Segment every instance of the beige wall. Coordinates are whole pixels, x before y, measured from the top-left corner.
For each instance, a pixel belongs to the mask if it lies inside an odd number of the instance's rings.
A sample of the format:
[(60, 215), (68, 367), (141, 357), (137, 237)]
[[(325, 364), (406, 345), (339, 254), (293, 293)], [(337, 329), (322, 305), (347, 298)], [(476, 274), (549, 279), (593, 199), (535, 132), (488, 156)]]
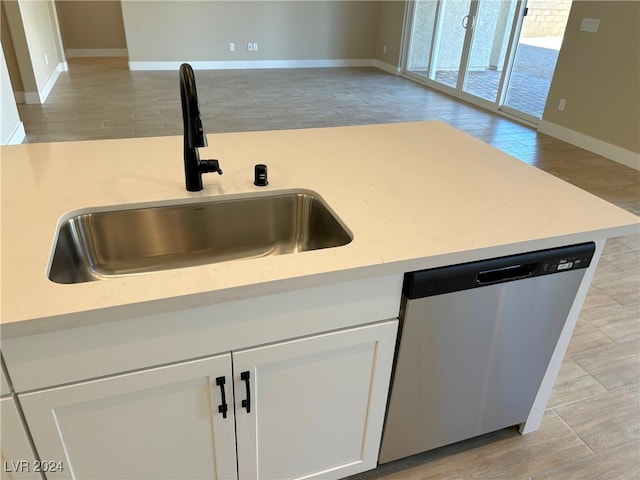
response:
[[(544, 115), (543, 120), (639, 154), (640, 152), (640, 3), (635, 1), (574, 1), (571, 11), (562, 48), (560, 52)], [(598, 33), (581, 32), (580, 27), (583, 18), (601, 19)], [(557, 107), (561, 98), (566, 99), (565, 111), (559, 111)]]
[(65, 49), (126, 49), (126, 44), (120, 0), (95, 1), (56, 0), (56, 4), (62, 37)]
[[(349, 59), (375, 59), (380, 6), (376, 1), (203, 1), (134, 1), (124, 0), (122, 6), (129, 60), (138, 62), (165, 61), (270, 60)], [(259, 47), (258, 52), (248, 52), (247, 42), (257, 42)], [(236, 52), (229, 52), (229, 42), (235, 42)]]
[(53, 5), (51, 0), (20, 0), (19, 4), (32, 64), (38, 90), (42, 88), (62, 60), (58, 56), (55, 26), (57, 23), (54, 18), (52, 9)]
[(0, 2), (0, 40), (2, 44), (2, 48), (5, 58), (11, 83), (14, 91), (24, 92), (24, 88), (18, 63), (18, 59), (16, 55), (14, 43), (9, 28), (5, 6), (6, 2)]
[[(15, 64), (10, 63), (7, 67), (12, 68), (10, 76), (21, 80), (14, 85), (16, 91), (25, 92), (38, 92), (35, 73), (31, 64), (31, 60), (21, 13), (18, 1), (6, 1), (2, 3), (2, 11), (6, 18), (9, 29), (3, 35), (10, 34), (11, 41), (3, 42), (3, 49), (8, 50), (11, 46), (14, 50), (13, 54), (6, 54), (5, 57), (16, 60)], [(22, 90), (17, 90), (18, 83), (22, 86)], [(17, 71), (12, 69), (17, 67)]]
[(16, 131), (20, 124), (20, 119), (15, 100), (3, 51), (0, 48), (0, 139), (0, 145), (6, 145)]
[[(377, 35), (376, 54), (376, 58), (381, 61), (393, 66), (400, 67), (401, 63), (401, 53), (402, 37), (406, 2), (398, 0), (380, 2), (379, 21)], [(386, 45), (386, 53), (383, 51)]]
[(58, 66), (64, 60), (60, 57), (58, 46), (57, 22), (52, 0), (13, 0), (4, 2), (4, 9), (6, 13), (21, 78), (25, 93), (36, 93), (41, 91)]

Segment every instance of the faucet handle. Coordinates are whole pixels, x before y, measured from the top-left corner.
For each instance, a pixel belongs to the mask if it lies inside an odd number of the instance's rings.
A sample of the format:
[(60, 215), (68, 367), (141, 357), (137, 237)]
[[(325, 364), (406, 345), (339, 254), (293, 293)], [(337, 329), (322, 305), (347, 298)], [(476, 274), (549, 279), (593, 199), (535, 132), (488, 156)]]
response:
[(201, 160), (199, 164), (199, 168), (201, 173), (217, 172), (221, 176), (223, 173), (219, 165), (219, 161), (216, 159), (210, 159), (208, 160)]

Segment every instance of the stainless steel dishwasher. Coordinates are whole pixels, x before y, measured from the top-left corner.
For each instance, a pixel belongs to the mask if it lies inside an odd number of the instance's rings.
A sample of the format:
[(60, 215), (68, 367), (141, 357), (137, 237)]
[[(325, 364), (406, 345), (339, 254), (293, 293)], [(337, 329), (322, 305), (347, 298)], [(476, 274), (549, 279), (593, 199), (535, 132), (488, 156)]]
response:
[(595, 250), (594, 243), (576, 245), (409, 273), (405, 275), (401, 328), (379, 461), (383, 463), (507, 427), (525, 422), (583, 277)]

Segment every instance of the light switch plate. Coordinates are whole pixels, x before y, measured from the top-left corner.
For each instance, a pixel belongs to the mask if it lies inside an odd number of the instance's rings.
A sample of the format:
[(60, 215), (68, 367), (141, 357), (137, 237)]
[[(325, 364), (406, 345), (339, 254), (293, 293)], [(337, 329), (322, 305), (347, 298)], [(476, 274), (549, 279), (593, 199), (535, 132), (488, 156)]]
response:
[(590, 32), (594, 33), (598, 31), (598, 29), (600, 21), (599, 19), (583, 18), (580, 29), (580, 31)]
[(566, 106), (566, 99), (562, 98), (561, 98), (559, 102), (558, 109), (559, 110), (563, 112)]

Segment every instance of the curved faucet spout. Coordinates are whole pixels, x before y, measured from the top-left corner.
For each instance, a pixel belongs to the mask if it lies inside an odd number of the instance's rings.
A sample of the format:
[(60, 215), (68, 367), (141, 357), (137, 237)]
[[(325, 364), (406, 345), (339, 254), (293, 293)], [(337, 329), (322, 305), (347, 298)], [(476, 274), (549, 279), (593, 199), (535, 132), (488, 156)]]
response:
[(201, 147), (207, 146), (206, 136), (205, 136), (200, 117), (197, 91), (194, 73), (190, 65), (185, 63), (180, 66), (180, 85), (183, 121), (184, 126), (185, 138), (190, 148)]
[(189, 64), (185, 63), (180, 66), (179, 74), (180, 78), (180, 88), (184, 133), (184, 161), (186, 190), (191, 191), (199, 191), (203, 189), (201, 173), (212, 172), (222, 173), (217, 160), (200, 161), (198, 147), (207, 147), (207, 140), (200, 116), (197, 91), (194, 72)]

